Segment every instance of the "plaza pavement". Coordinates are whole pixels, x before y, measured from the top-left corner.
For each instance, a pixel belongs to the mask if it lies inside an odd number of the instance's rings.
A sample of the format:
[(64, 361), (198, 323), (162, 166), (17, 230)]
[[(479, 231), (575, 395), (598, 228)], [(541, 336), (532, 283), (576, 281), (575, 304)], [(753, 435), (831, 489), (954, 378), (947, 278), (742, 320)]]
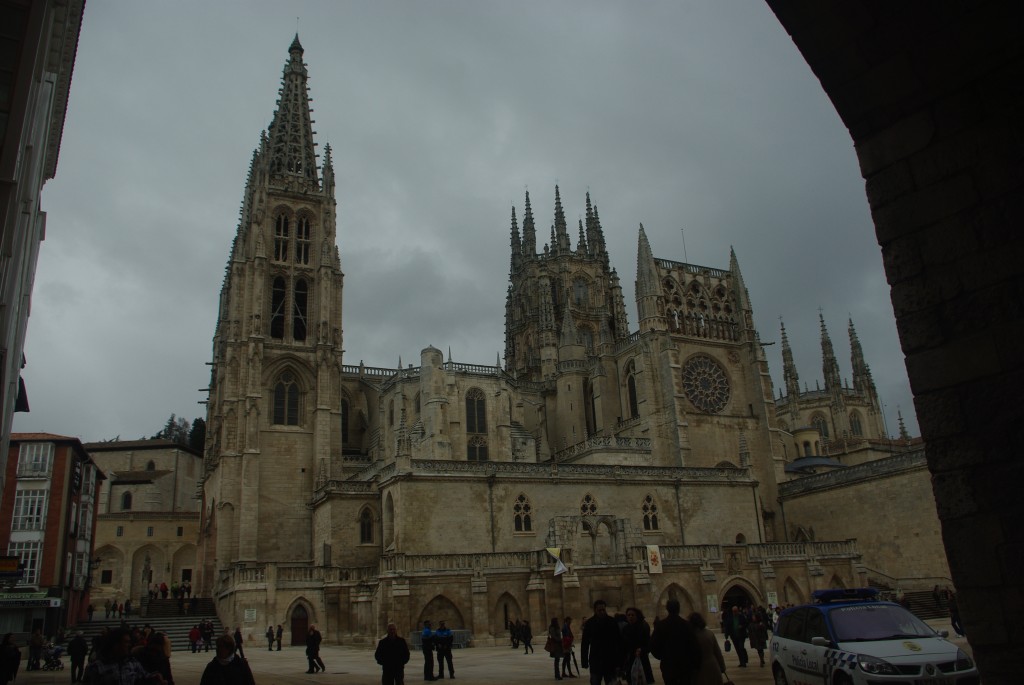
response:
[[(307, 663), (303, 646), (292, 646), (271, 652), (254, 643), (246, 647), (245, 653), (258, 685), (375, 685), (380, 683), (380, 670), (369, 648), (324, 645), (321, 649), (321, 656), (327, 668), (326, 673), (306, 674)], [(532, 685), (555, 682), (551, 658), (539, 648), (534, 654), (526, 655), (520, 650), (503, 647), (478, 647), (452, 650), (456, 681), (468, 685)], [(214, 653), (175, 651), (170, 659), (176, 685), (198, 685), (203, 671)], [(770, 666), (758, 667), (756, 652), (747, 649), (752, 661), (748, 668), (740, 669), (734, 652), (725, 653), (728, 675), (735, 685), (770, 685), (772, 681)], [(70, 661), (64, 656), (64, 671), (49, 672), (45, 671), (19, 672), (15, 685), (70, 685)], [(413, 651), (405, 672), (405, 685), (418, 685), (423, 682), (423, 660), (421, 652)], [(580, 679), (567, 679), (562, 685), (588, 684), (588, 671), (582, 670)], [(951, 638), (952, 642), (969, 652), (966, 639)], [(948, 623), (928, 621), (936, 629), (950, 630)], [(652, 659), (656, 682), (661, 683), (657, 660)]]

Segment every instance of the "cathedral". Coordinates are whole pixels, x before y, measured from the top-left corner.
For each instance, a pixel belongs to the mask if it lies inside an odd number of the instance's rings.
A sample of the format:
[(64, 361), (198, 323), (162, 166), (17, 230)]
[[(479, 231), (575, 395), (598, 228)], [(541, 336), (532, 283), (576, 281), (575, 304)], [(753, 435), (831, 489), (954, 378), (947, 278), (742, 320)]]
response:
[[(471, 633), (475, 644), (501, 644), (509, 621), (526, 619), (539, 628), (555, 616), (587, 617), (592, 601), (602, 597), (614, 612), (637, 605), (653, 616), (669, 597), (711, 616), (731, 604), (803, 602), (815, 588), (854, 586), (919, 571), (900, 568), (863, 548), (848, 515), (816, 520), (822, 504), (800, 505), (816, 493), (919, 472), (911, 440), (888, 441), (881, 405), (852, 322), (849, 326), (854, 384), (843, 383), (824, 319), (821, 325), (825, 388), (802, 389), (783, 328), (784, 385), (776, 397), (737, 256), (732, 250), (723, 269), (658, 258), (641, 224), (638, 228), (635, 283), (637, 328), (631, 329), (618, 273), (609, 254), (598, 209), (587, 194), (584, 217), (570, 229), (557, 186), (550, 234), (539, 236), (529, 194), (511, 217), (504, 360), (492, 365), (456, 362), (428, 345), (415, 365), (395, 369), (346, 364), (343, 355), (344, 235), (338, 236), (335, 177), (330, 145), (317, 166), (302, 45), (296, 36), (289, 49), (276, 111), (253, 154), (220, 297), (210, 381), (196, 582), (200, 594), (214, 596), (222, 621), (256, 633), (269, 624), (283, 624), (300, 645), (309, 624), (316, 624), (330, 643), (368, 644), (391, 622), (408, 632), (428, 618)], [(920, 554), (929, 571), (944, 564), (930, 547)], [(788, 493), (788, 481), (806, 484)]]

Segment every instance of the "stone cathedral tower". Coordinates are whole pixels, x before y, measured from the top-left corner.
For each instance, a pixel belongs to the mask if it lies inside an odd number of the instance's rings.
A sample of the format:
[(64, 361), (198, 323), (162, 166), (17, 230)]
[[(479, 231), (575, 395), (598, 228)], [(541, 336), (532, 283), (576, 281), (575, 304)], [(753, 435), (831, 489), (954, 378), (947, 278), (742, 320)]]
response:
[(342, 275), (336, 241), (336, 210), (334, 176), (329, 145), (318, 171), (302, 46), (296, 36), (290, 47), (275, 115), (254, 153), (244, 193), (239, 224), (226, 269), (214, 339), (204, 476), (203, 567), (211, 576), (214, 568), (253, 561), (308, 562), (313, 555), (311, 518), (304, 505), (312, 497), (317, 460), (341, 449)]

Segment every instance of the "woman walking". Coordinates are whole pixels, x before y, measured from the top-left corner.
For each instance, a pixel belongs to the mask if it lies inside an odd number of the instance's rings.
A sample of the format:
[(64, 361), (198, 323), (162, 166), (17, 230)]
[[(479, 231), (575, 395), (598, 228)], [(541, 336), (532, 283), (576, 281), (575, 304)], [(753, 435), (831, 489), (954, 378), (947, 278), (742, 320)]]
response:
[(695, 634), (701, 653), (700, 666), (693, 679), (692, 685), (721, 685), (726, 672), (726, 665), (716, 635), (707, 629), (705, 620), (700, 613), (693, 613), (687, 618)]
[(644, 675), (644, 682), (649, 685), (655, 682), (649, 657), (650, 639), (651, 635), (650, 628), (640, 610), (634, 607), (629, 607), (626, 611), (626, 623), (622, 629), (622, 635), (626, 648), (625, 672), (629, 678), (632, 671), (634, 662), (639, 659), (641, 663)]
[(576, 677), (572, 671), (571, 662), (574, 639), (574, 635), (571, 628), (572, 618), (568, 616), (565, 617), (562, 629), (562, 646), (563, 650), (562, 669), (562, 676), (572, 678)]
[(554, 675), (556, 680), (563, 680), (560, 669), (561, 661), (564, 655), (562, 644), (562, 632), (557, 618), (553, 617), (549, 626), (545, 646), (545, 650), (548, 651), (553, 660), (554, 668)]

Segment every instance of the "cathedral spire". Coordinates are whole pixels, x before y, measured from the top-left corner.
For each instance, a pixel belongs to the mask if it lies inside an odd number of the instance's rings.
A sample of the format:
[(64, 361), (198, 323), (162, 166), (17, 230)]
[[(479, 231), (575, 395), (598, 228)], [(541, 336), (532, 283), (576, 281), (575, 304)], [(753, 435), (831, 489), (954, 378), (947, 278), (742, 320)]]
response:
[(580, 218), (579, 223), (578, 234), (577, 251), (580, 255), (589, 253), (588, 244), (584, 232), (583, 222)]
[(783, 378), (787, 393), (792, 401), (796, 399), (800, 393), (798, 372), (795, 365), (792, 351), (784, 324), (780, 320), (781, 334), (781, 341), (783, 364)]
[(511, 211), (511, 235), (510, 239), (511, 261), (511, 267), (513, 271), (518, 269), (522, 260), (522, 245), (514, 204)]
[(537, 255), (536, 242), (536, 234), (534, 220), (530, 200), (530, 196), (527, 190), (525, 196), (523, 227), (523, 240), (522, 251), (526, 259), (532, 259)]
[(317, 179), (316, 155), (314, 146), (310, 102), (307, 83), (308, 73), (303, 60), (303, 49), (296, 35), (289, 49), (289, 58), (284, 68), (277, 107), (269, 128), (270, 171), (274, 177), (296, 178), (316, 184)]
[(552, 249), (557, 253), (568, 253), (570, 250), (570, 243), (568, 234), (566, 221), (560, 197), (560, 192), (557, 183), (555, 189), (555, 222), (553, 227), (554, 233), (554, 239), (552, 243)]
[(851, 360), (853, 372), (853, 386), (855, 390), (862, 393), (869, 392), (873, 395), (875, 394), (875, 388), (869, 367), (865, 360), (862, 348), (860, 343), (851, 317), (848, 324), (848, 328), (851, 350)]
[(898, 407), (898, 418), (899, 434), (900, 440), (905, 441), (909, 441), (911, 437), (906, 427), (905, 422), (900, 409)]
[(821, 342), (823, 362), (823, 372), (826, 391), (840, 392), (841, 388), (841, 379), (833, 347), (821, 311), (819, 315), (821, 334)]
[(323, 187), (326, 194), (333, 198), (335, 180), (332, 155), (331, 147), (328, 142), (325, 146), (324, 159), (322, 167)]
[(664, 325), (659, 325), (660, 315), (658, 311), (658, 280), (652, 250), (642, 223), (639, 225), (635, 294), (640, 322), (640, 332), (656, 329), (662, 329)]

